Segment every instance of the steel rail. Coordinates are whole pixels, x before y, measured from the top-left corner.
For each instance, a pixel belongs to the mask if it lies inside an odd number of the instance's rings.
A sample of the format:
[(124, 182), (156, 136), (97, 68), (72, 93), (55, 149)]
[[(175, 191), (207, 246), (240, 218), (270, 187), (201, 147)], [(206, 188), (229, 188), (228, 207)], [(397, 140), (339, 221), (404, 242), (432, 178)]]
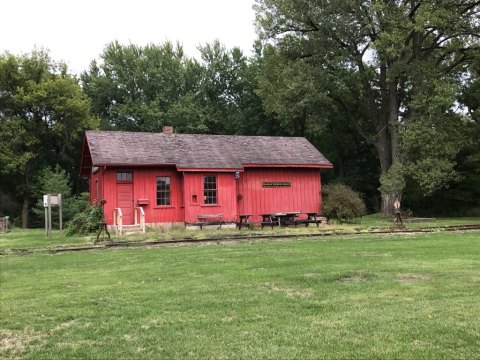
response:
[(80, 246), (60, 247), (48, 249), (40, 248), (41, 249), (16, 248), (0, 250), (0, 255), (16, 254), (23, 255), (39, 252), (45, 252), (54, 253), (97, 250), (127, 247), (131, 248), (152, 247), (214, 243), (239, 242), (254, 240), (283, 239), (321, 238), (328, 236), (374, 235), (396, 235), (422, 233), (465, 231), (480, 231), (480, 224), (473, 224), (469, 225), (454, 225), (439, 227), (430, 227), (415, 229), (382, 229), (367, 231), (339, 231), (322, 229), (318, 232), (306, 234), (260, 234), (250, 235), (246, 234), (238, 235), (230, 235), (201, 239), (195, 239), (189, 238), (166, 240), (141, 241), (110, 241), (103, 244)]

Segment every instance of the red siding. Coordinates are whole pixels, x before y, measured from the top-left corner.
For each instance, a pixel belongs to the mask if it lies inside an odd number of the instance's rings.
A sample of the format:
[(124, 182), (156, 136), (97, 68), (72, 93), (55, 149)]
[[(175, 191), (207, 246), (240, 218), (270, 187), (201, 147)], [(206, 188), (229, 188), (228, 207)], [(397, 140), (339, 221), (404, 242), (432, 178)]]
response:
[[(238, 191), (239, 197), (238, 206), (239, 214), (260, 214), (276, 212), (321, 212), (321, 196), (320, 173), (319, 169), (252, 169), (250, 168), (241, 173), (238, 183)], [(261, 187), (263, 182), (290, 182), (292, 186), (283, 188), (279, 187), (265, 188)]]
[[(90, 176), (90, 193), (92, 204), (96, 199), (96, 179), (99, 184), (99, 197), (107, 200), (105, 207), (106, 222), (113, 225), (113, 209), (118, 206), (116, 197), (117, 191), (116, 172), (133, 172), (133, 197), (135, 206), (139, 199), (149, 199), (149, 205), (143, 205), (146, 216), (146, 223), (197, 222), (199, 214), (223, 214), (222, 221), (236, 221), (239, 214), (253, 214), (257, 215), (265, 213), (298, 211), (304, 213), (321, 211), (321, 197), (320, 170), (303, 168), (247, 168), (240, 175), (240, 179), (235, 180), (233, 173), (192, 172), (180, 173), (174, 168), (169, 167), (161, 168), (112, 168), (102, 169), (96, 174)], [(170, 176), (171, 182), (171, 206), (156, 206), (156, 176)], [(217, 176), (217, 205), (203, 205), (203, 175)], [(262, 182), (290, 182), (292, 186), (283, 188), (279, 187), (267, 188), (262, 187)], [(192, 201), (195, 194), (198, 202)], [(261, 220), (257, 216), (256, 221)]]
[[(233, 173), (207, 173), (184, 173), (185, 203), (185, 222), (198, 222), (198, 215), (202, 214), (206, 215), (219, 214), (223, 215), (222, 221), (236, 221), (237, 216), (236, 197), (236, 185)], [(217, 205), (204, 205), (203, 196), (203, 175), (213, 176), (217, 176)], [(196, 203), (192, 200), (195, 195), (197, 199)]]
[(90, 200), (91, 204), (95, 204), (99, 202), (97, 201), (102, 198), (102, 184), (103, 176), (102, 176), (100, 171), (95, 174), (91, 174), (90, 177)]
[[(182, 204), (182, 177), (175, 169), (169, 168), (136, 169), (110, 168), (105, 171), (104, 176), (103, 198), (107, 200), (105, 207), (105, 213), (107, 224), (113, 224), (113, 209), (117, 207), (117, 191), (116, 172), (133, 172), (133, 198), (136, 207), (139, 199), (149, 199), (149, 205), (142, 205), (145, 212), (145, 219), (146, 223), (159, 223), (184, 222), (184, 210)], [(157, 206), (156, 201), (156, 180), (157, 176), (170, 176), (171, 182), (171, 202), (170, 206)], [(91, 184), (91, 193), (94, 192), (95, 180)]]

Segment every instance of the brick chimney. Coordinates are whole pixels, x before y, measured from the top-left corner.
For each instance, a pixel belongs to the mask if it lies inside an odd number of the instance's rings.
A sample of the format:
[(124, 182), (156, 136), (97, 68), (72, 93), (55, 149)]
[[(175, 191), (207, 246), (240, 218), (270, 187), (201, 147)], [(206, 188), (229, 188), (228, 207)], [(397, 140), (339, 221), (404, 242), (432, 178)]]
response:
[(162, 131), (165, 135), (166, 134), (170, 135), (174, 133), (174, 129), (173, 126), (163, 126)]

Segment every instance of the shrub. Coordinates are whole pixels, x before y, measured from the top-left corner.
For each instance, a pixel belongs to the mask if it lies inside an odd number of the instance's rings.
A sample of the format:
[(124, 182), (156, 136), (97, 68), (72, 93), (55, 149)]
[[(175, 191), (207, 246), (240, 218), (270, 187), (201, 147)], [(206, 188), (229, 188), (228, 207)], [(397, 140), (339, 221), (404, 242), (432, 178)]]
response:
[(100, 227), (100, 223), (102, 219), (102, 208), (99, 204), (85, 208), (82, 212), (77, 213), (71, 221), (67, 223), (66, 228), (66, 236), (78, 235), (82, 235), (92, 233), (98, 231)]
[[(89, 195), (88, 193), (84, 193), (79, 196), (73, 196), (71, 193), (71, 186), (69, 177), (64, 170), (57, 169), (53, 170), (47, 167), (41, 170), (35, 180), (37, 201), (34, 206), (33, 212), (39, 225), (43, 227), (44, 215), (45, 211), (43, 201), (43, 195), (51, 193), (57, 194), (58, 193), (62, 194), (62, 214), (63, 220), (66, 224), (73, 219), (77, 214), (84, 211), (90, 207)], [(54, 227), (58, 227), (59, 210), (58, 207), (52, 207), (52, 222)]]
[(331, 184), (323, 187), (324, 198), (323, 205), (323, 214), (329, 218), (334, 218), (339, 221), (350, 220), (356, 217), (363, 216), (366, 212), (366, 207), (364, 202), (359, 193), (356, 192), (347, 185), (339, 184)]

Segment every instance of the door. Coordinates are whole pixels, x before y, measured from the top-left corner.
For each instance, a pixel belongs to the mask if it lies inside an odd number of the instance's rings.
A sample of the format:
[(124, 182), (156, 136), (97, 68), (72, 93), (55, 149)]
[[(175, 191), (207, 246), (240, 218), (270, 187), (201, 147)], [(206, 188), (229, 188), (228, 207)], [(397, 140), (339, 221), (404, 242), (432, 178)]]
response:
[(132, 173), (120, 173), (120, 172), (116, 174), (117, 181), (116, 188), (116, 207), (121, 209), (123, 216), (122, 220), (124, 225), (129, 225), (134, 224), (134, 209), (133, 186), (133, 180)]

